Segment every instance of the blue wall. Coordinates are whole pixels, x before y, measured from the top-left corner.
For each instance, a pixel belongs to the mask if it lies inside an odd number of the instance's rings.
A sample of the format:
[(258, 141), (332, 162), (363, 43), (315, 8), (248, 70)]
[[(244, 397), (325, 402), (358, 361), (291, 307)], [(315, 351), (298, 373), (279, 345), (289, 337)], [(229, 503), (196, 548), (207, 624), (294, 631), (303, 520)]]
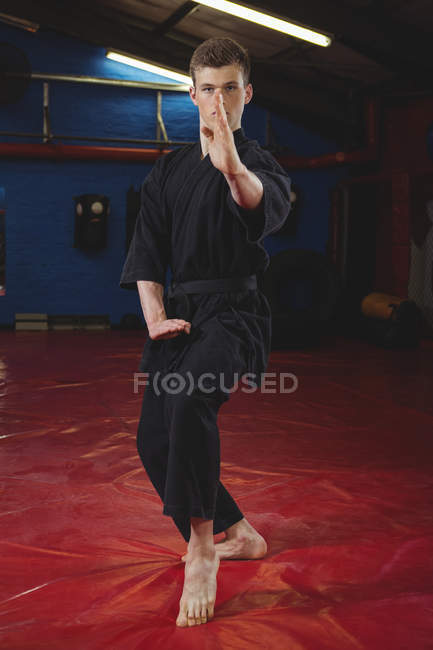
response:
[[(0, 186), (5, 188), (6, 226), (6, 295), (0, 297), (0, 324), (13, 324), (16, 312), (39, 312), (51, 314), (109, 314), (112, 324), (117, 324), (124, 313), (141, 313), (137, 293), (119, 289), (118, 282), (125, 255), (125, 227), (126, 193), (131, 184), (138, 188), (151, 167), (142, 163), (28, 160), (0, 158)], [(105, 137), (156, 138), (156, 92), (137, 89), (50, 82), (50, 104), (52, 132), (64, 134)], [(105, 59), (105, 49), (46, 30), (33, 34), (0, 24), (0, 40), (24, 50), (30, 61), (33, 72), (77, 74), (147, 81), (167, 81), (167, 79)], [(264, 243), (270, 254), (282, 249), (297, 247), (324, 251), (328, 235), (329, 190), (347, 170), (341, 169), (288, 172), (293, 180), (301, 186), (304, 195), (297, 238), (286, 238), (277, 235), (268, 237)], [(74, 196), (84, 193), (100, 193), (109, 196), (111, 207), (107, 249), (96, 253), (87, 253), (73, 247), (74, 217)], [(13, 105), (0, 106), (0, 131), (42, 132), (42, 82), (32, 80), (24, 97)], [(197, 110), (186, 93), (164, 92), (162, 104), (163, 117), (170, 139), (188, 141), (197, 140), (199, 123)], [(327, 141), (273, 114), (272, 125), (280, 144), (288, 145), (295, 154), (314, 155), (336, 151), (335, 143)], [(243, 126), (247, 136), (265, 144), (266, 112), (252, 101), (245, 109)], [(29, 139), (1, 137), (3, 141), (25, 142)]]

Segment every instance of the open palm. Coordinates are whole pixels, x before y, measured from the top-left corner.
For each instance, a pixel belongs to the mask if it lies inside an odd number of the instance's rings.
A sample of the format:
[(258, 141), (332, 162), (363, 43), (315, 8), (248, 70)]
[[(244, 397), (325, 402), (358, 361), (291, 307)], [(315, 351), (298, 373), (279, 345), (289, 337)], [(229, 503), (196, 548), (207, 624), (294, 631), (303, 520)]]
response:
[(183, 332), (189, 334), (191, 329), (191, 323), (181, 319), (168, 319), (163, 321), (153, 323), (148, 326), (149, 337), (154, 340), (174, 338)]

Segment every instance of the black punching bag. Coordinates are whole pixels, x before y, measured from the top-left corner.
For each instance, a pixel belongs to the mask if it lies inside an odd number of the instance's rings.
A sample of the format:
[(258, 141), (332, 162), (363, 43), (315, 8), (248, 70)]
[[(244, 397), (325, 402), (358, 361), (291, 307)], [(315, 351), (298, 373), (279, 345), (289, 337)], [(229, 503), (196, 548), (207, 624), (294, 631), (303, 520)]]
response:
[(89, 250), (98, 250), (106, 247), (107, 235), (107, 228), (108, 216), (110, 211), (109, 200), (106, 196), (97, 194), (84, 194), (73, 198), (75, 199), (75, 216), (74, 247)]

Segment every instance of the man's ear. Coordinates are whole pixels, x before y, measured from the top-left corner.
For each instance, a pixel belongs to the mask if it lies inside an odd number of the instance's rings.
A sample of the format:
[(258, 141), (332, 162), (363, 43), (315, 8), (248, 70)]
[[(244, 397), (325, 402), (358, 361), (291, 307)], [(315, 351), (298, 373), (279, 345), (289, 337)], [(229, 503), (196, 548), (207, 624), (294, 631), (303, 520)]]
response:
[(245, 99), (244, 103), (246, 104), (250, 102), (253, 96), (253, 89), (251, 83), (249, 83), (245, 88)]
[(189, 89), (189, 94), (191, 99), (196, 106), (197, 106), (196, 94), (196, 90), (194, 86), (191, 86)]

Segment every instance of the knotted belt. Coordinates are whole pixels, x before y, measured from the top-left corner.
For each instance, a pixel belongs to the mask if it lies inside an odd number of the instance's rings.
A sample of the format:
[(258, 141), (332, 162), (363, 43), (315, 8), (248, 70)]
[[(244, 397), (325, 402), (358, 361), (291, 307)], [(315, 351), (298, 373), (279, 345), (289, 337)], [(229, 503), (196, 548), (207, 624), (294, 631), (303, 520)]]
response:
[(181, 282), (173, 282), (169, 285), (167, 295), (169, 301), (179, 295), (183, 295), (186, 308), (186, 319), (189, 319), (190, 309), (190, 304), (187, 294), (196, 294), (217, 293), (232, 292), (257, 289), (257, 278), (255, 274), (243, 277), (220, 278), (205, 280), (196, 280)]
[(173, 282), (169, 285), (168, 292), (168, 297), (170, 298), (181, 293), (215, 293), (222, 292), (239, 291), (257, 288), (257, 279), (255, 274), (244, 277), (221, 278), (206, 280), (196, 280), (177, 283)]

